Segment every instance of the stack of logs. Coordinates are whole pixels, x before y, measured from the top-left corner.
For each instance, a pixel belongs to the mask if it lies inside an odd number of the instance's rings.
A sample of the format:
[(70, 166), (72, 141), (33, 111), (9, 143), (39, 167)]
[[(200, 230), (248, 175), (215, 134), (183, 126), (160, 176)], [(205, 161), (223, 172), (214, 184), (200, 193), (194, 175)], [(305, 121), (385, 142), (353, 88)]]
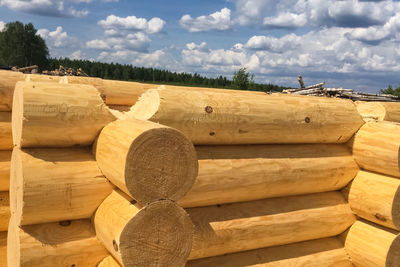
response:
[[(399, 165), (400, 125), (390, 122), (363, 121), (354, 103), (350, 100), (210, 89), (191, 89), (171, 86), (149, 89), (155, 86), (85, 77), (65, 77), (54, 80), (42, 75), (18, 77), (9, 87), (15, 88), (12, 118), (12, 131), (14, 146), (11, 163), (10, 208), (12, 214), (8, 230), (8, 266), (97, 266), (101, 267), (136, 266), (234, 266), (400, 266), (400, 178)], [(126, 111), (123, 115), (113, 112), (102, 102), (100, 92), (108, 105)], [(395, 108), (387, 111), (381, 120), (392, 118)]]

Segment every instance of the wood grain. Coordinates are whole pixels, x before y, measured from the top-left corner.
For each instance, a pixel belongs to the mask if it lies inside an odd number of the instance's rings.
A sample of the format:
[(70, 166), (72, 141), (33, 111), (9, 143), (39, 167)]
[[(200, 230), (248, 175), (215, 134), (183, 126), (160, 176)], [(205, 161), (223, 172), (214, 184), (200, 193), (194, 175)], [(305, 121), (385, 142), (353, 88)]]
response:
[(0, 232), (0, 266), (5, 267), (7, 267), (7, 232)]
[(273, 95), (263, 95), (247, 93), (231, 93), (220, 90), (186, 90), (152, 89), (145, 92), (127, 115), (137, 118), (154, 121), (180, 130), (191, 139), (194, 144), (267, 144), (272, 143), (276, 144), (287, 143), (345, 143), (355, 133), (364, 122), (358, 113), (353, 102), (349, 100), (326, 98), (277, 94)]
[(11, 115), (12, 117), (11, 112), (8, 112), (0, 111), (0, 150), (12, 150), (13, 146), (12, 134)]
[(379, 121), (383, 121), (400, 122), (400, 103), (396, 102), (373, 102), (357, 101), (355, 102), (357, 109), (361, 116), (365, 119), (371, 119)]
[(199, 174), (194, 185), (185, 197), (178, 202), (182, 207), (194, 207), (254, 200), (266, 198), (331, 191), (343, 188), (354, 178), (359, 169), (348, 148), (343, 145), (250, 145), (246, 146), (197, 146), (196, 150), (199, 161)]
[(10, 178), (10, 171), (11, 151), (0, 151), (0, 191), (7, 191), (9, 190)]
[(330, 192), (308, 195), (259, 200), (255, 201), (198, 208), (186, 209), (195, 225), (195, 232), (192, 251), (189, 258), (196, 259), (261, 248), (281, 245), (316, 239), (335, 236), (346, 230), (356, 219), (347, 203), (339, 192)]
[(23, 81), (25, 78), (24, 74), (20, 72), (9, 71), (5, 70), (0, 70), (0, 112), (9, 111), (11, 111), (12, 107), (13, 96), (15, 84), (19, 81)]
[(3, 231), (7, 231), (10, 217), (10, 203), (9, 192), (7, 191), (2, 191), (4, 192), (0, 192), (0, 232)]

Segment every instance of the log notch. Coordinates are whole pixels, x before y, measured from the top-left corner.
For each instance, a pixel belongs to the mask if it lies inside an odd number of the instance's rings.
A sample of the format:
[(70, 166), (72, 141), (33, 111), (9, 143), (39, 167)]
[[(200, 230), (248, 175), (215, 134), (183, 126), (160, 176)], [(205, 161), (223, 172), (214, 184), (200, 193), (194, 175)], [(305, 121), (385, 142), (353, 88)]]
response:
[(133, 82), (120, 81), (108, 80), (103, 80), (103, 84), (105, 97), (105, 101), (107, 105), (120, 105), (131, 106), (135, 104), (140, 96), (148, 89), (157, 88), (159, 85), (141, 83)]
[(10, 178), (10, 167), (11, 155), (11, 151), (0, 151), (0, 191), (7, 191), (9, 190)]
[(25, 78), (25, 81), (28, 82), (54, 82), (59, 83), (60, 81), (63, 77), (61, 76), (46, 75), (40, 74), (27, 74)]
[(0, 112), (0, 150), (12, 150), (13, 146), (12, 133), (11, 116), (11, 112)]
[(346, 230), (356, 219), (347, 203), (339, 192), (330, 192), (309, 195), (268, 199), (239, 203), (206, 207), (186, 209), (195, 225), (195, 231), (192, 250), (189, 259), (195, 259), (209, 257), (261, 248), (281, 245), (316, 239), (335, 236)]
[(90, 220), (85, 220), (67, 221), (56, 223), (41, 224), (19, 227), (11, 219), (8, 234), (8, 245), (7, 249), (8, 259), (8, 266), (23, 267), (41, 266), (42, 267), (67, 266), (80, 266), (95, 267), (102, 259), (108, 255), (107, 251), (96, 238), (94, 230)]
[(11, 111), (12, 107), (13, 95), (15, 84), (19, 81), (23, 81), (25, 78), (24, 74), (20, 72), (8, 71), (4, 70), (0, 70), (0, 112), (7, 111)]
[(189, 191), (193, 184), (198, 173), (198, 163), (195, 150), (191, 142), (183, 134), (176, 130), (162, 125), (146, 121), (133, 119), (131, 120), (118, 120), (107, 125), (101, 132), (96, 145), (96, 160), (103, 174), (114, 184), (127, 194), (143, 205), (156, 200), (163, 199), (168, 199), (177, 200), (181, 198)]
[(191, 261), (187, 262), (187, 267), (209, 267), (213, 266), (224, 267), (252, 267), (261, 266), (266, 267), (289, 266), (313, 266), (336, 267), (353, 267), (353, 265), (349, 259), (340, 240), (335, 237), (331, 238), (326, 238), (315, 240), (280, 246), (260, 249), (208, 258)]
[(7, 232), (0, 232), (0, 266), (7, 267)]
[(12, 155), (11, 172), (11, 208), (12, 212), (15, 216), (15, 222), (19, 225), (26, 225), (77, 219), (90, 218), (97, 208), (108, 195), (112, 192), (113, 188), (106, 178), (102, 175), (90, 150), (86, 148), (51, 149), (26, 149), (22, 150), (15, 148)]
[(59, 83), (64, 84), (75, 84), (90, 85), (94, 87), (102, 94), (104, 93), (103, 80), (100, 78), (92, 77), (72, 76), (64, 76), (60, 79)]
[(14, 104), (12, 116), (12, 132), (14, 144), (21, 147), (64, 147), (81, 145), (82, 146), (91, 145), (102, 128), (108, 123), (115, 119), (104, 104), (97, 91), (94, 87), (88, 85), (44, 83), (18, 82), (15, 89), (14, 100)]
[(400, 122), (400, 102), (373, 102), (357, 101), (355, 102), (358, 111), (363, 118), (367, 120), (371, 119), (381, 121)]
[(355, 266), (376, 267), (396, 267), (400, 266), (400, 237), (397, 232), (365, 221), (357, 221), (352, 226), (347, 233), (343, 235), (343, 237), (345, 244), (345, 248)]
[(355, 136), (353, 144), (353, 154), (356, 161), (362, 169), (380, 173), (397, 177), (400, 177), (399, 151), (400, 145), (400, 124), (388, 122), (368, 122), (359, 130)]
[(10, 205), (9, 192), (5, 191), (6, 192), (0, 192), (0, 232), (3, 231), (7, 231), (10, 217)]
[(121, 266), (118, 262), (118, 261), (114, 259), (114, 258), (110, 255), (108, 256), (101, 261), (96, 267), (121, 267)]
[(349, 100), (291, 95), (262, 95), (251, 93), (227, 93), (222, 90), (205, 91), (197, 90), (185, 90), (151, 89), (142, 95), (138, 102), (133, 106), (129, 116), (160, 123), (180, 130), (196, 144), (254, 144), (277, 143), (345, 143), (355, 133), (364, 122), (358, 113), (353, 102)]
[(393, 229), (400, 230), (400, 179), (365, 171), (360, 171), (356, 177), (349, 186), (350, 187), (344, 190), (345, 194), (348, 194), (348, 199), (351, 209), (359, 216), (368, 220)]
[(172, 201), (168, 200), (155, 201), (142, 208), (138, 204), (133, 201), (121, 191), (113, 191), (99, 207), (95, 214), (93, 219), (97, 237), (109, 251), (122, 265), (127, 267), (136, 266), (184, 266), (192, 245), (193, 226), (186, 212)]
[(184, 198), (179, 201), (180, 206), (187, 207), (204, 206), (253, 200), (274, 197), (331, 191), (343, 188), (355, 177), (359, 169), (347, 147), (340, 145), (262, 145), (240, 146), (197, 146), (196, 150), (199, 161), (199, 174), (193, 187)]

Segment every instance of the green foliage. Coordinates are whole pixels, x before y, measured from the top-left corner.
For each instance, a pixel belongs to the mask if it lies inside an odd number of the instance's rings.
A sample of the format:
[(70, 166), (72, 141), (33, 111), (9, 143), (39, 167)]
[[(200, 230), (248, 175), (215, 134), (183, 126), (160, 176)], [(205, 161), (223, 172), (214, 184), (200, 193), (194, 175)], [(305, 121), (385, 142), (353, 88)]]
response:
[(236, 89), (247, 90), (254, 84), (254, 75), (247, 72), (246, 69), (247, 68), (242, 68), (235, 72), (234, 71), (233, 81), (233, 85)]
[(49, 54), (47, 46), (45, 42), (37, 33), (37, 31), (31, 23), (25, 24), (18, 21), (6, 24), (4, 30), (0, 32), (0, 65), (24, 67), (25, 66), (36, 65), (46, 67)]
[(381, 89), (380, 92), (382, 94), (387, 94), (394, 95), (400, 97), (400, 86), (396, 87), (398, 88), (393, 88), (390, 84), (387, 89)]
[[(71, 60), (67, 58), (58, 58), (60, 59), (51, 58), (49, 61), (49, 70), (58, 69), (60, 65), (66, 68), (72, 68), (76, 69), (80, 68), (86, 72), (90, 76), (108, 79), (132, 81), (160, 84), (164, 84), (181, 85), (199, 87), (207, 87), (233, 89), (238, 89), (233, 83), (232, 81), (221, 75), (216, 78), (209, 78), (202, 76), (197, 73), (192, 74), (183, 72), (179, 73), (165, 70), (151, 68), (137, 67), (130, 65), (124, 65), (116, 63), (107, 63), (95, 62), (87, 60)], [(262, 91), (268, 92), (271, 91), (282, 91), (285, 87), (269, 84), (257, 84), (252, 82), (254, 76), (250, 75), (248, 77), (249, 81), (247, 90)]]

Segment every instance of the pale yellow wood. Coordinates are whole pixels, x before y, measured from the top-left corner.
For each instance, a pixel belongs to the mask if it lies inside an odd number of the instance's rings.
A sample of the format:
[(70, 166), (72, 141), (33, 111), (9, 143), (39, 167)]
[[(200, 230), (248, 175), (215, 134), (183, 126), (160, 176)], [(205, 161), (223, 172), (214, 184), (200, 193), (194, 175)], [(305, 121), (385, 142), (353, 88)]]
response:
[(186, 209), (195, 225), (195, 232), (193, 240), (193, 246), (189, 259), (196, 259), (261, 248), (281, 245), (327, 237), (331, 237), (339, 234), (346, 230), (356, 219), (347, 203), (339, 192), (329, 192), (316, 194), (268, 199), (239, 203), (205, 207)]
[(11, 116), (11, 112), (4, 112), (0, 111), (0, 150), (12, 150), (13, 146), (12, 133)]
[(44, 75), (42, 74), (27, 74), (25, 77), (25, 81), (30, 82), (54, 82), (59, 83), (63, 76)]
[(374, 102), (356, 101), (357, 108), (361, 116), (365, 119), (372, 119), (380, 121), (400, 122), (400, 102)]
[(15, 85), (18, 81), (22, 81), (26, 79), (23, 73), (19, 72), (0, 70), (0, 112), (5, 111), (11, 111), (12, 107), (13, 95)]
[(113, 187), (100, 171), (92, 154), (90, 148), (70, 148), (58, 149), (54, 148), (46, 149), (23, 149), (15, 148), (12, 155), (11, 172), (11, 209), (15, 217), (16, 225), (26, 225), (60, 221), (66, 220), (90, 218), (101, 203), (112, 192)]
[(103, 80), (103, 85), (104, 91), (105, 97), (106, 95), (105, 101), (107, 105), (126, 105), (131, 106), (135, 104), (140, 95), (144, 93), (148, 89), (156, 88), (160, 85), (152, 84), (148, 84), (142, 83), (121, 81), (109, 80)]
[(400, 266), (400, 237), (397, 232), (365, 221), (357, 221), (352, 226), (345, 237), (345, 248), (356, 267), (396, 267)]
[(368, 122), (359, 130), (355, 136), (353, 144), (353, 154), (357, 163), (359, 164), (362, 169), (393, 176), (400, 177), (399, 153), (400, 145), (400, 124), (389, 122)]
[(142, 95), (139, 100), (126, 115), (128, 116), (157, 122), (180, 130), (196, 144), (256, 144), (279, 143), (345, 143), (355, 133), (364, 122), (358, 113), (354, 103), (349, 100), (305, 96), (285, 95), (280, 94), (272, 95), (262, 95), (250, 93), (231, 93), (220, 90), (185, 90), (151, 89)]
[(10, 216), (10, 203), (9, 192), (7, 191), (2, 191), (4, 192), (0, 192), (0, 231), (5, 231), (9, 228), (8, 227)]
[(274, 197), (331, 191), (343, 188), (354, 178), (359, 169), (353, 158), (349, 149), (343, 145), (262, 145), (240, 146), (197, 146), (196, 150), (199, 161), (199, 174), (194, 185), (185, 197), (178, 202), (182, 207), (193, 207), (253, 200)]
[(10, 167), (11, 155), (11, 151), (0, 151), (0, 191), (7, 191), (9, 190), (10, 178)]
[(169, 200), (156, 201), (151, 203), (143, 208), (137, 204), (121, 191), (117, 190), (111, 193), (99, 207), (94, 216), (93, 220), (98, 238), (115, 258), (124, 266), (174, 266), (179, 267), (184, 265), (190, 252), (192, 242), (193, 226), (187, 213), (173, 202)]
[(368, 220), (390, 228), (400, 230), (400, 179), (361, 170), (349, 186), (348, 200), (351, 208), (358, 216)]
[(3, 267), (7, 267), (7, 232), (0, 232), (0, 266)]
[(65, 221), (61, 223), (55, 223), (41, 224), (19, 227), (14, 223), (10, 223), (8, 234), (8, 245), (7, 249), (8, 257), (8, 265), (15, 267), (50, 267), (63, 266), (67, 267), (76, 266), (95, 267), (102, 259), (108, 255), (107, 250), (100, 243), (96, 237), (92, 226), (90, 220), (76, 220), (72, 221)]
[(82, 146), (91, 145), (96, 137), (104, 126), (115, 119), (103, 102), (94, 86), (72, 84), (46, 83), (18, 82), (16, 86), (14, 97), (14, 107), (12, 116), (13, 140), (15, 145), (23, 147), (55, 147)]
[(64, 84), (77, 84), (90, 85), (95, 87), (99, 92), (103, 94), (104, 92), (103, 84), (103, 80), (100, 78), (92, 77), (72, 76), (62, 76), (62, 77), (59, 82), (59, 83)]
[(190, 189), (194, 182), (198, 172), (198, 163), (195, 150), (191, 142), (181, 133), (174, 129), (151, 122), (133, 119), (131, 120), (117, 120), (107, 125), (102, 131), (96, 143), (96, 160), (103, 174), (114, 184), (127, 194), (128, 194), (143, 205), (152, 201), (163, 199), (168, 199), (177, 200), (184, 196)]
[(108, 256), (101, 261), (97, 266), (98, 267), (121, 267), (121, 265), (117, 262), (119, 261), (115, 260), (111, 255), (109, 256)]
[(262, 267), (284, 267), (288, 266), (293, 267), (316, 267), (320, 266), (327, 267), (354, 267), (349, 259), (340, 240), (335, 237), (331, 238), (326, 238), (280, 246), (265, 248), (243, 252), (208, 258), (191, 261), (187, 263), (186, 267)]

